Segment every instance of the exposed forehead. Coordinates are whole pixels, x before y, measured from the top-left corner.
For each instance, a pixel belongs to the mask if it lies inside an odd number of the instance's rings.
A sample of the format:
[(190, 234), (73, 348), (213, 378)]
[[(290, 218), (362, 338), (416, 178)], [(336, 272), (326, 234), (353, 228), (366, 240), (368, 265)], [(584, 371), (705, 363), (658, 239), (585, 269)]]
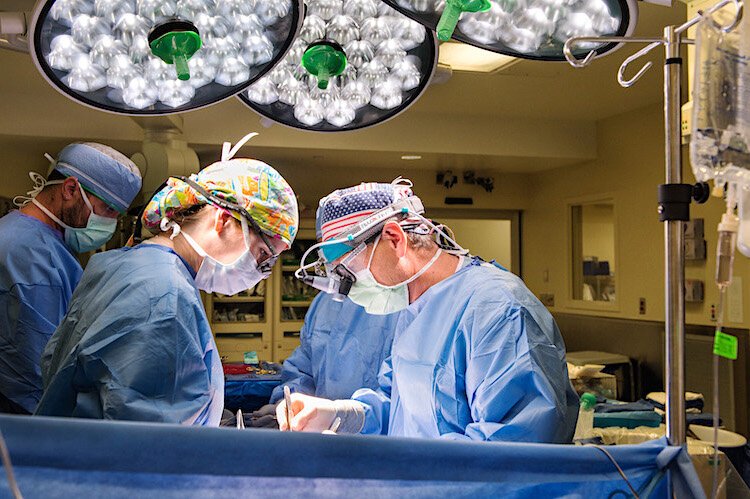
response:
[(288, 249), (289, 245), (279, 238), (268, 238), (272, 248), (271, 248), (274, 254), (278, 254)]

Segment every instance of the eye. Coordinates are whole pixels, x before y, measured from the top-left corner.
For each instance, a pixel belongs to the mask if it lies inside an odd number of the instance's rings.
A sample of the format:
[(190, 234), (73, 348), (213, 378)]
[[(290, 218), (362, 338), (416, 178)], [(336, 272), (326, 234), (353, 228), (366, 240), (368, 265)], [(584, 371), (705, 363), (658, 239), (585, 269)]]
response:
[(260, 256), (259, 260), (262, 262), (267, 260), (270, 259), (271, 255), (267, 250), (261, 248), (259, 257)]

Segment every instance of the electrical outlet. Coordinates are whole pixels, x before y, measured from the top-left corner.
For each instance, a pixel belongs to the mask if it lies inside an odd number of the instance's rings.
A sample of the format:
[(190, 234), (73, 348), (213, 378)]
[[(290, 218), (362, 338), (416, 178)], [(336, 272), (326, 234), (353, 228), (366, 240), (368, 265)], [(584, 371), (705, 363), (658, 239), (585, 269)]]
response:
[(646, 313), (646, 299), (644, 298), (640, 298), (639, 301), (639, 314), (641, 315), (645, 315)]
[(554, 307), (555, 305), (555, 295), (552, 293), (543, 293), (541, 294), (540, 294), (539, 298), (543, 305), (547, 307)]

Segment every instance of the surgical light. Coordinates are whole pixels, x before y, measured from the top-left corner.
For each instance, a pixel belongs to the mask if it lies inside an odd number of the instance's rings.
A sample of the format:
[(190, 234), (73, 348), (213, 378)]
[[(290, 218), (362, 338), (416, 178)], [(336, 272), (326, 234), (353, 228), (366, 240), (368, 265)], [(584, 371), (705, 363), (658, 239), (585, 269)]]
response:
[(114, 113), (133, 115), (159, 115), (188, 111), (209, 105), (237, 94), (261, 78), (285, 57), (302, 24), (303, 0), (40, 0), (35, 8), (31, 36), (32, 56), (37, 67), (48, 82), (68, 97), (82, 104)]
[[(632, 34), (637, 20), (637, 6), (635, 0), (382, 0), (397, 10), (436, 32), (440, 41), (447, 41), (451, 38), (497, 53), (529, 59), (564, 61), (563, 46), (567, 38), (583, 36), (626, 36)], [(579, 54), (586, 55), (592, 48), (600, 55), (618, 48), (618, 43), (601, 43), (591, 46), (578, 46)]]
[(397, 115), (417, 100), (426, 88), (437, 64), (437, 41), (432, 32), (378, 0), (305, 0), (307, 13), (298, 37), (285, 58), (270, 73), (253, 84), (238, 97), (255, 111), (273, 121), (300, 129), (326, 132), (352, 130), (374, 125)]

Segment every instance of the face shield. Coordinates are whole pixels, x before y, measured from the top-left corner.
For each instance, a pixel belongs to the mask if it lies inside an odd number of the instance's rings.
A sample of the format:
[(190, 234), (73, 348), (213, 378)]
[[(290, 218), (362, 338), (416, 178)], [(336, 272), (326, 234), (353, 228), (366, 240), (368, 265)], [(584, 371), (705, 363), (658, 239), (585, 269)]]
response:
[[(445, 251), (458, 255), (464, 255), (468, 253), (454, 240), (452, 232), (443, 225), (437, 225), (423, 216), (424, 208), (418, 197), (410, 197), (399, 201), (382, 209), (337, 237), (311, 246), (302, 257), (301, 266), (294, 275), (306, 284), (326, 293), (333, 294), (336, 301), (343, 301), (356, 281), (356, 275), (369, 265), (367, 246), (380, 234), (385, 224), (390, 221), (396, 221), (409, 232), (434, 234), (438, 245)], [(318, 260), (306, 263), (312, 252), (318, 252)]]

